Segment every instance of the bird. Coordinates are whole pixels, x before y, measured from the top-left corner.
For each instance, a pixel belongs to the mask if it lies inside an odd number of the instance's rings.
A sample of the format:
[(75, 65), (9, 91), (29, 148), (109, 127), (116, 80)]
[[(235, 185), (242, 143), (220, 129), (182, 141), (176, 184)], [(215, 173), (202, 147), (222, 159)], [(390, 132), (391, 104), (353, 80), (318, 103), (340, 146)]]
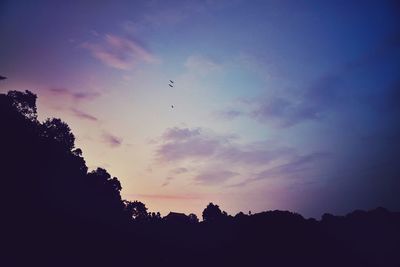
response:
[[(171, 88), (175, 86), (171, 85), (175, 82), (173, 80), (169, 80), (170, 83), (168, 84)], [(172, 110), (174, 107), (174, 105), (171, 105)]]
[(8, 78), (5, 77), (0, 75), (0, 80), (4, 80)]

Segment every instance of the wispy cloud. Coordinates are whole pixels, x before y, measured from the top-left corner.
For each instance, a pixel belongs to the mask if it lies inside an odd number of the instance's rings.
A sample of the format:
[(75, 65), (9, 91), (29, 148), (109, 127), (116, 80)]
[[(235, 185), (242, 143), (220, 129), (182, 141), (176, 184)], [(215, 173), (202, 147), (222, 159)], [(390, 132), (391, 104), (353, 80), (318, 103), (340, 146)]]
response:
[(156, 157), (162, 162), (175, 162), (188, 159), (222, 160), (233, 164), (237, 163), (253, 165), (268, 164), (271, 160), (288, 155), (292, 154), (292, 149), (285, 147), (276, 148), (271, 145), (259, 144), (247, 144), (241, 145), (233, 143), (236, 137), (231, 135), (219, 135), (209, 132), (202, 128), (193, 128), (195, 129), (173, 127), (168, 129), (163, 134), (156, 150)]
[(330, 154), (318, 152), (304, 155), (299, 155), (291, 159), (290, 161), (272, 168), (268, 169), (257, 174), (255, 180), (280, 177), (293, 178), (298, 177), (298, 175), (313, 168), (317, 162), (327, 159)]
[(74, 115), (80, 118), (92, 121), (99, 121), (97, 120), (99, 119), (94, 116), (82, 111), (75, 108), (72, 108), (70, 109)]
[(326, 111), (330, 109), (336, 102), (338, 97), (337, 92), (340, 78), (336, 76), (326, 76), (328, 77), (323, 77), (312, 85), (299, 93), (288, 97), (278, 96), (267, 97), (261, 100), (256, 100), (254, 103), (256, 107), (250, 114), (250, 116), (262, 122), (270, 122), (279, 127), (289, 127), (308, 120), (316, 120), (320, 119), (324, 116)]
[(242, 116), (251, 118), (263, 123), (268, 123), (278, 128), (286, 128), (308, 121), (313, 121), (323, 119), (326, 113), (330, 110), (338, 103), (341, 78), (336, 75), (327, 75), (314, 82), (312, 85), (301, 90), (283, 90), (278, 93), (273, 93), (266, 95), (262, 95), (255, 98), (241, 100), (239, 105), (243, 106), (243, 110), (233, 109), (227, 109), (215, 112), (217, 118), (230, 120)]
[(162, 140), (163, 142), (161, 146), (159, 146), (156, 152), (158, 159), (162, 162), (168, 162), (182, 160), (188, 158), (200, 158), (212, 156), (222, 141), (222, 139), (209, 136), (203, 133), (202, 134), (202, 129), (198, 128), (195, 129), (181, 128), (174, 127), (167, 130), (162, 136)]
[(185, 173), (187, 173), (190, 171), (186, 168), (180, 167), (181, 168), (177, 168), (173, 169), (169, 172), (172, 176), (167, 177), (164, 181), (161, 186), (164, 187), (170, 184), (172, 180), (176, 179), (175, 178), (174, 176), (176, 176), (178, 176)]
[(141, 199), (141, 198), (148, 199), (171, 200), (195, 200), (202, 199), (202, 197), (198, 195), (177, 195), (157, 194), (128, 194), (127, 196), (128, 198)]
[(103, 134), (103, 141), (112, 147), (117, 147), (121, 145), (122, 143), (122, 139), (109, 133), (105, 132)]
[(161, 186), (164, 187), (170, 184), (170, 182), (175, 178), (173, 177), (167, 177)]
[(204, 171), (199, 174), (194, 178), (195, 182), (201, 185), (212, 185), (221, 184), (230, 179), (240, 174), (238, 173), (227, 170), (207, 170), (205, 171)]
[(329, 158), (330, 154), (321, 152), (312, 153), (301, 155), (294, 155), (284, 163), (278, 165), (273, 167), (268, 168), (262, 171), (257, 173), (251, 178), (235, 184), (229, 185), (229, 187), (240, 187), (258, 181), (266, 179), (293, 179), (298, 178), (304, 180), (309, 180), (310, 175), (321, 162)]
[(75, 101), (91, 100), (100, 96), (100, 94), (96, 92), (79, 92), (63, 87), (52, 87), (54, 88), (49, 88), (48, 91), (52, 94), (56, 96), (63, 97), (67, 97)]
[[(231, 179), (237, 180), (243, 177), (242, 170), (251, 175), (246, 178), (251, 177), (245, 184), (263, 177), (279, 176), (283, 178), (288, 178), (298, 174), (310, 167), (316, 167), (312, 164), (323, 157), (324, 153), (312, 153), (299, 155), (296, 149), (268, 142), (262, 142), (242, 144), (235, 143), (233, 137), (222, 135), (217, 135), (202, 128), (182, 128), (175, 127), (166, 130), (157, 144), (156, 157), (162, 164), (174, 164), (189, 161), (193, 167), (197, 174), (193, 178), (195, 184), (202, 185), (220, 185)], [(176, 175), (183, 172), (187, 172), (186, 168), (178, 168), (169, 173)], [(220, 166), (231, 166), (229, 170)], [(169, 184), (167, 179), (165, 185)]]
[(190, 171), (186, 168), (180, 167), (181, 168), (176, 168), (171, 171), (171, 173), (175, 174), (179, 174), (177, 175), (181, 174), (189, 172)]
[(217, 119), (228, 120), (232, 120), (245, 114), (244, 112), (239, 110), (233, 109), (225, 109), (227, 110), (223, 110), (217, 111), (213, 113), (214, 117), (219, 118)]
[(165, 132), (162, 137), (163, 140), (168, 141), (173, 141), (186, 140), (191, 138), (195, 136), (199, 136), (201, 133), (200, 134), (201, 129), (199, 128), (192, 129), (184, 128), (172, 127), (174, 128), (168, 128)]
[(106, 65), (116, 69), (127, 70), (131, 69), (135, 64), (140, 62), (149, 63), (156, 63), (160, 60), (139, 42), (135, 40), (110, 34), (105, 34), (102, 40), (96, 43), (88, 42), (84, 42), (81, 46), (89, 51), (93, 57), (99, 60)]

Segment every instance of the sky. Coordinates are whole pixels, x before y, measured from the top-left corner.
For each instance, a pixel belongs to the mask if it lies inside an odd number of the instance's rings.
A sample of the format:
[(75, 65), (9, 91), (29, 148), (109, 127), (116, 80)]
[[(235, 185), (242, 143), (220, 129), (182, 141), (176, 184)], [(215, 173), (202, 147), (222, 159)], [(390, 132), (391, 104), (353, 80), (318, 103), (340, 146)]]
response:
[(0, 93), (12, 90), (29, 90), (38, 95), (38, 111), (41, 122), (49, 117), (59, 117), (69, 124), (89, 168), (103, 167), (121, 181), (123, 199), (143, 201), (150, 211), (195, 213), (199, 216), (209, 202), (214, 202), (230, 214), (280, 209), (297, 212), (306, 217), (320, 217), (323, 213), (344, 214), (356, 209), (370, 209), (380, 206), (400, 211), (400, 167), (398, 153), (400, 146), (400, 5), (394, 1), (248, 1), (240, 0), (166, 1), (158, 0), (136, 1), (4, 1), (0, 1), (0, 75), (8, 77), (0, 85)]

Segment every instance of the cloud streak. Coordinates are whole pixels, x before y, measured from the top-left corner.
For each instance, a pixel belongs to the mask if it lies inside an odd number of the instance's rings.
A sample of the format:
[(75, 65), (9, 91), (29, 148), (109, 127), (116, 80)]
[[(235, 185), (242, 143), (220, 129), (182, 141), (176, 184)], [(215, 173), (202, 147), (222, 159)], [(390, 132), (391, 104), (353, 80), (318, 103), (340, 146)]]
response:
[(186, 173), (190, 171), (186, 168), (180, 167), (182, 168), (176, 168), (171, 171), (172, 173), (180, 175), (178, 174), (181, 174)]
[(240, 174), (238, 173), (227, 170), (206, 170), (208, 171), (204, 171), (196, 176), (195, 176), (194, 180), (197, 184), (204, 185), (214, 185), (221, 184), (234, 177)]
[(170, 182), (175, 178), (173, 177), (167, 177), (164, 182), (161, 186), (164, 187), (170, 184)]
[(224, 120), (232, 120), (238, 117), (245, 115), (246, 114), (242, 111), (241, 111), (234, 109), (225, 109), (227, 110), (222, 110), (214, 112), (213, 114), (216, 118)]
[(112, 147), (117, 147), (121, 145), (122, 143), (122, 139), (109, 133), (105, 132), (103, 134), (103, 141)]
[(82, 111), (75, 108), (72, 108), (70, 109), (75, 116), (86, 120), (93, 121), (98, 121), (98, 118)]
[(150, 64), (159, 62), (159, 59), (154, 55), (140, 43), (134, 40), (110, 34), (106, 34), (100, 42), (94, 43), (88, 42), (84, 42), (81, 47), (88, 50), (94, 58), (100, 61), (104, 64), (110, 67), (122, 70), (128, 70), (132, 68), (136, 63), (142, 62)]
[(49, 88), (48, 91), (52, 94), (56, 96), (62, 97), (66, 97), (71, 99), (75, 101), (79, 101), (92, 100), (100, 96), (100, 94), (96, 92), (76, 92), (67, 88), (61, 87), (55, 87), (53, 88)]
[(202, 199), (200, 196), (196, 195), (176, 195), (158, 194), (128, 194), (130, 195), (126, 195), (130, 198), (140, 198), (149, 199), (168, 200), (195, 200)]
[(229, 187), (238, 187), (245, 186), (251, 183), (262, 180), (269, 179), (294, 179), (298, 178), (304, 180), (311, 178), (309, 173), (315, 170), (315, 169), (322, 161), (327, 159), (330, 155), (328, 153), (316, 152), (308, 154), (300, 155), (295, 155), (290, 159), (286, 162), (273, 167), (271, 167), (255, 174), (254, 177), (235, 184), (229, 185)]

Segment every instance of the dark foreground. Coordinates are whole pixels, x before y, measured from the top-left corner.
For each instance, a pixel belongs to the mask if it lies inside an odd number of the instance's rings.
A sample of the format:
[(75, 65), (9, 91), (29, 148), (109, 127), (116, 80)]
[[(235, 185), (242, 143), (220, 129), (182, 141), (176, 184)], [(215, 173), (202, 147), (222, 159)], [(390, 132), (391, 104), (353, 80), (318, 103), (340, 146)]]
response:
[(28, 91), (24, 93), (13, 91), (5, 95), (0, 93), (0, 136), (1, 158), (2, 233), (2, 266), (400, 266), (400, 213), (390, 212), (382, 208), (369, 211), (357, 211), (342, 217), (327, 214), (319, 221), (304, 218), (297, 214), (284, 211), (272, 211), (249, 215), (239, 213), (233, 217), (221, 211), (217, 205), (210, 204), (203, 212), (203, 222), (198, 222), (196, 215), (172, 214), (163, 218), (157, 213), (148, 213), (143, 203), (122, 200), (120, 194), (121, 186), (117, 178), (110, 176), (104, 168), (88, 172), (81, 150), (74, 147), (74, 137), (67, 124), (58, 119), (50, 119), (42, 123), (37, 120), (36, 105), (36, 96)]

